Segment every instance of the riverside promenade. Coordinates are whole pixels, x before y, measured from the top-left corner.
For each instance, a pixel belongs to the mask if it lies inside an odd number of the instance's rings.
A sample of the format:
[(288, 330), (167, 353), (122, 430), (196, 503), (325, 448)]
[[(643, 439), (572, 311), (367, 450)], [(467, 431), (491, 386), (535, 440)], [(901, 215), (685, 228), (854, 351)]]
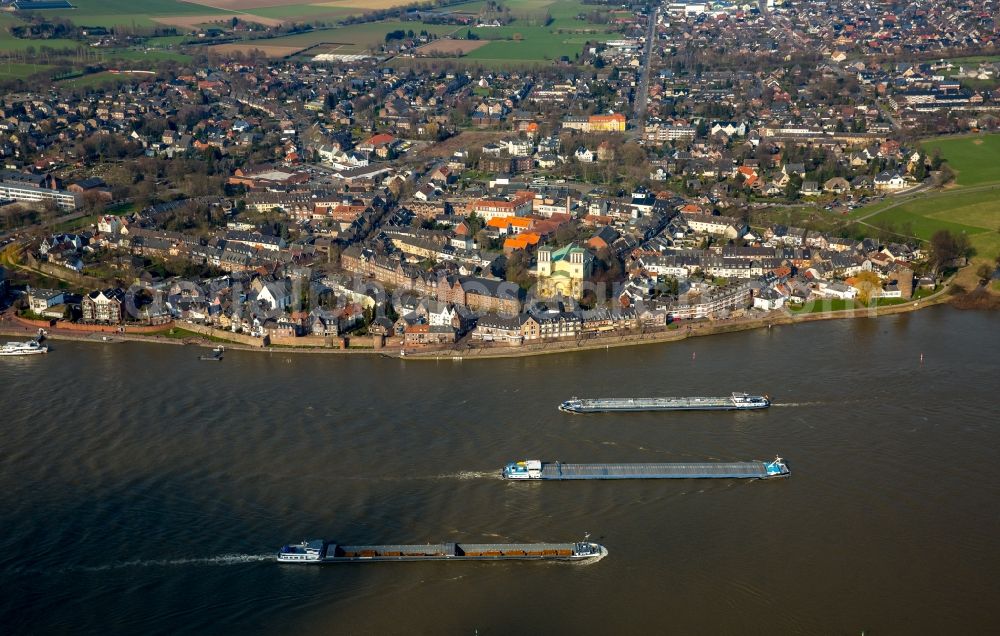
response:
[[(177, 323), (159, 328), (161, 332), (172, 327), (188, 331), (197, 331), (203, 334), (181, 338), (168, 336), (161, 333), (145, 334), (127, 330), (121, 332), (107, 328), (89, 331), (77, 325), (71, 330), (46, 327), (47, 337), (53, 340), (68, 340), (109, 344), (129, 341), (175, 345), (190, 345), (210, 347), (223, 343), (227, 349), (269, 353), (294, 353), (344, 355), (375, 355), (413, 360), (440, 360), (506, 358), (543, 355), (678, 341), (690, 338), (824, 320), (871, 318), (909, 312), (948, 302), (950, 283), (926, 298), (886, 306), (832, 311), (792, 312), (785, 308), (754, 317), (674, 323), (676, 328), (663, 328), (646, 331), (535, 343), (517, 346), (489, 345), (476, 342), (467, 337), (450, 347), (431, 347), (402, 349), (397, 346), (389, 346), (379, 349), (370, 346), (341, 348), (333, 347), (276, 345), (266, 346), (260, 340), (198, 325)], [(39, 326), (35, 321), (27, 321), (8, 311), (0, 315), (0, 335), (29, 338), (36, 336)]]

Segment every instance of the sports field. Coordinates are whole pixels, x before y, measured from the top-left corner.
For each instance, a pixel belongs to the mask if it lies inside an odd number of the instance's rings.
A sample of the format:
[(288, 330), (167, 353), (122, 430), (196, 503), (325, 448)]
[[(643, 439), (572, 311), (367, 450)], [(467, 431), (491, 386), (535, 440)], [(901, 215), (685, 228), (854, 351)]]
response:
[(956, 173), (956, 183), (961, 186), (972, 186), (1000, 181), (1000, 134), (983, 135), (946, 138), (926, 142), (922, 144), (923, 149), (930, 154), (935, 149), (940, 149), (941, 155)]

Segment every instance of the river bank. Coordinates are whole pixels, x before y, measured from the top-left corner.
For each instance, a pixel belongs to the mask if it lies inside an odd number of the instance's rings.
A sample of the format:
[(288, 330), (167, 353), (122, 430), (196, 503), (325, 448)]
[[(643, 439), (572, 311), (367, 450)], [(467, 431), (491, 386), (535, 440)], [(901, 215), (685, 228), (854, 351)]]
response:
[[(206, 347), (211, 348), (224, 341), (227, 349), (267, 353), (358, 355), (374, 355), (412, 360), (437, 360), (513, 358), (681, 341), (690, 338), (768, 328), (777, 325), (786, 325), (824, 320), (841, 320), (855, 318), (872, 318), (910, 312), (948, 302), (952, 286), (949, 282), (931, 296), (906, 303), (871, 308), (807, 313), (793, 313), (785, 308), (755, 318), (708, 321), (680, 324), (675, 328), (635, 334), (621, 334), (576, 340), (557, 341), (508, 347), (474, 346), (471, 342), (451, 348), (402, 351), (392, 348), (379, 349), (364, 347), (346, 348), (278, 346), (258, 346), (226, 340), (227, 332), (213, 329), (212, 338), (204, 337), (177, 338), (160, 335), (90, 333), (72, 332), (56, 329), (48, 330), (47, 337), (53, 340), (66, 340), (107, 344), (125, 341)], [(0, 335), (32, 337), (38, 328), (6, 315), (0, 325)]]
[(948, 298), (943, 295), (939, 298), (930, 298), (910, 303), (869, 310), (853, 310), (822, 312), (795, 315), (783, 310), (779, 310), (761, 318), (725, 320), (691, 324), (671, 330), (641, 334), (589, 339), (584, 341), (555, 342), (500, 349), (479, 349), (408, 353), (404, 358), (418, 360), (431, 360), (477, 358), (511, 358), (623, 347), (681, 341), (692, 338), (769, 328), (773, 326), (787, 325), (825, 320), (842, 320), (854, 318), (873, 318), (915, 311), (947, 302)]

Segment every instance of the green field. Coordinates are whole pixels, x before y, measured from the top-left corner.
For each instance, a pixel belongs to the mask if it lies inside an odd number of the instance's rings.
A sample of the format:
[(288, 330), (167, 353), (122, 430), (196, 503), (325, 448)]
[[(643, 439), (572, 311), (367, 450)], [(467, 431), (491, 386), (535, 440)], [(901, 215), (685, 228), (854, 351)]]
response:
[(866, 217), (863, 222), (876, 226), (888, 227), (895, 232), (928, 241), (936, 231), (944, 229), (967, 235), (978, 256), (993, 258), (1000, 255), (1000, 187), (986, 187), (1000, 182), (1000, 134), (933, 139), (923, 142), (922, 147), (928, 154), (938, 147), (950, 167), (955, 171), (957, 187), (936, 193), (922, 193), (899, 204), (900, 199), (889, 198), (851, 213), (850, 218)]
[(472, 33), (484, 40), (491, 40), (488, 44), (469, 53), (465, 59), (487, 62), (518, 62), (555, 60), (564, 56), (572, 60), (582, 51), (586, 43), (615, 39), (621, 36), (607, 25), (593, 24), (577, 19), (578, 14), (584, 14), (609, 5), (585, 5), (574, 0), (515, 0), (506, 4), (515, 16), (521, 11), (536, 13), (547, 11), (554, 20), (547, 26), (525, 26), (516, 21), (502, 27), (492, 28), (473, 28)]
[(833, 311), (841, 311), (865, 307), (862, 304), (854, 300), (850, 300), (831, 298), (816, 299), (809, 300), (800, 305), (789, 305), (788, 309), (792, 314), (819, 313)]
[(511, 40), (492, 41), (468, 54), (463, 58), (480, 61), (534, 61), (555, 60), (564, 56), (573, 61), (576, 55), (582, 52), (587, 41), (593, 42), (616, 38), (615, 34), (604, 33), (581, 35), (574, 34), (570, 35), (554, 34), (543, 28), (520, 29), (523, 41)]
[(135, 83), (155, 77), (150, 75), (148, 76), (111, 74), (106, 72), (94, 73), (61, 81), (57, 84), (62, 87), (85, 88), (107, 87), (130, 83)]
[(164, 36), (149, 38), (144, 42), (145, 47), (162, 49), (171, 48), (177, 46), (192, 38), (187, 35), (178, 35), (176, 36)]
[(968, 66), (973, 65), (977, 66), (981, 63), (993, 63), (1000, 62), (1000, 56), (967, 56), (969, 57), (951, 58), (947, 60), (947, 61), (955, 65)]
[(173, 51), (152, 49), (152, 50), (121, 49), (108, 52), (107, 59), (112, 60), (119, 60), (133, 62), (141, 62), (146, 61), (153, 63), (164, 61), (175, 61), (180, 63), (184, 63), (190, 61), (191, 57), (185, 54)]
[(325, 6), (305, 4), (286, 5), (248, 9), (246, 13), (272, 19), (308, 22), (314, 20), (328, 20), (332, 21), (352, 15), (359, 15), (365, 13), (365, 9), (346, 7)]
[(948, 138), (927, 141), (922, 144), (923, 149), (929, 153), (936, 149), (940, 149), (941, 154), (956, 174), (956, 183), (961, 186), (973, 186), (987, 183), (1000, 182), (1000, 134)]
[(1000, 254), (1000, 187), (986, 190), (966, 192), (955, 190), (920, 197), (870, 217), (865, 222), (875, 225), (890, 224), (895, 231), (912, 235), (927, 241), (937, 230), (946, 229), (954, 233), (966, 234), (978, 255), (993, 258)]
[(454, 31), (456, 27), (452, 25), (428, 25), (416, 22), (386, 21), (380, 22), (366, 23), (339, 28), (317, 30), (276, 38), (261, 39), (254, 42), (260, 45), (285, 46), (308, 46), (327, 43), (349, 45), (337, 50), (341, 52), (360, 51), (375, 47), (384, 42), (386, 33), (400, 29), (418, 32), (422, 30), (444, 36)]
[(0, 79), (6, 80), (11, 79), (25, 78), (35, 74), (50, 70), (53, 67), (43, 64), (19, 63), (8, 63), (0, 62)]
[(164, 26), (155, 22), (152, 18), (157, 17), (196, 15), (223, 14), (232, 12), (176, 0), (70, 0), (77, 8), (73, 10), (60, 12), (58, 16), (68, 18), (77, 25), (111, 27), (116, 26)]
[(37, 52), (41, 52), (42, 47), (55, 50), (74, 49), (80, 48), (82, 44), (74, 40), (62, 39), (48, 39), (44, 40), (22, 39), (16, 38), (4, 29), (0, 31), (0, 55), (6, 51), (17, 51), (22, 52), (32, 49)]
[(965, 77), (959, 77), (959, 66), (964, 67), (964, 71), (975, 70), (982, 63), (994, 63), (1000, 61), (1000, 56), (969, 56), (971, 57), (953, 58), (948, 61), (955, 65), (955, 68), (945, 73), (947, 77), (958, 80), (964, 87), (971, 90), (980, 91), (992, 90), (1000, 86), (1000, 78), (995, 74), (991, 77), (987, 79), (980, 79)]

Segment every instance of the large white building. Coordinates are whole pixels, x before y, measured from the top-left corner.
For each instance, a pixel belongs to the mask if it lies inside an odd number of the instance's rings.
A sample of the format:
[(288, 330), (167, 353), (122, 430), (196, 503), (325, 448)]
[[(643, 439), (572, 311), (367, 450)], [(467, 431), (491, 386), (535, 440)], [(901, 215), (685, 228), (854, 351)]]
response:
[(38, 203), (51, 200), (61, 209), (68, 210), (75, 210), (81, 205), (81, 194), (66, 191), (35, 187), (28, 185), (6, 181), (0, 181), (0, 200), (10, 200), (27, 203)]

